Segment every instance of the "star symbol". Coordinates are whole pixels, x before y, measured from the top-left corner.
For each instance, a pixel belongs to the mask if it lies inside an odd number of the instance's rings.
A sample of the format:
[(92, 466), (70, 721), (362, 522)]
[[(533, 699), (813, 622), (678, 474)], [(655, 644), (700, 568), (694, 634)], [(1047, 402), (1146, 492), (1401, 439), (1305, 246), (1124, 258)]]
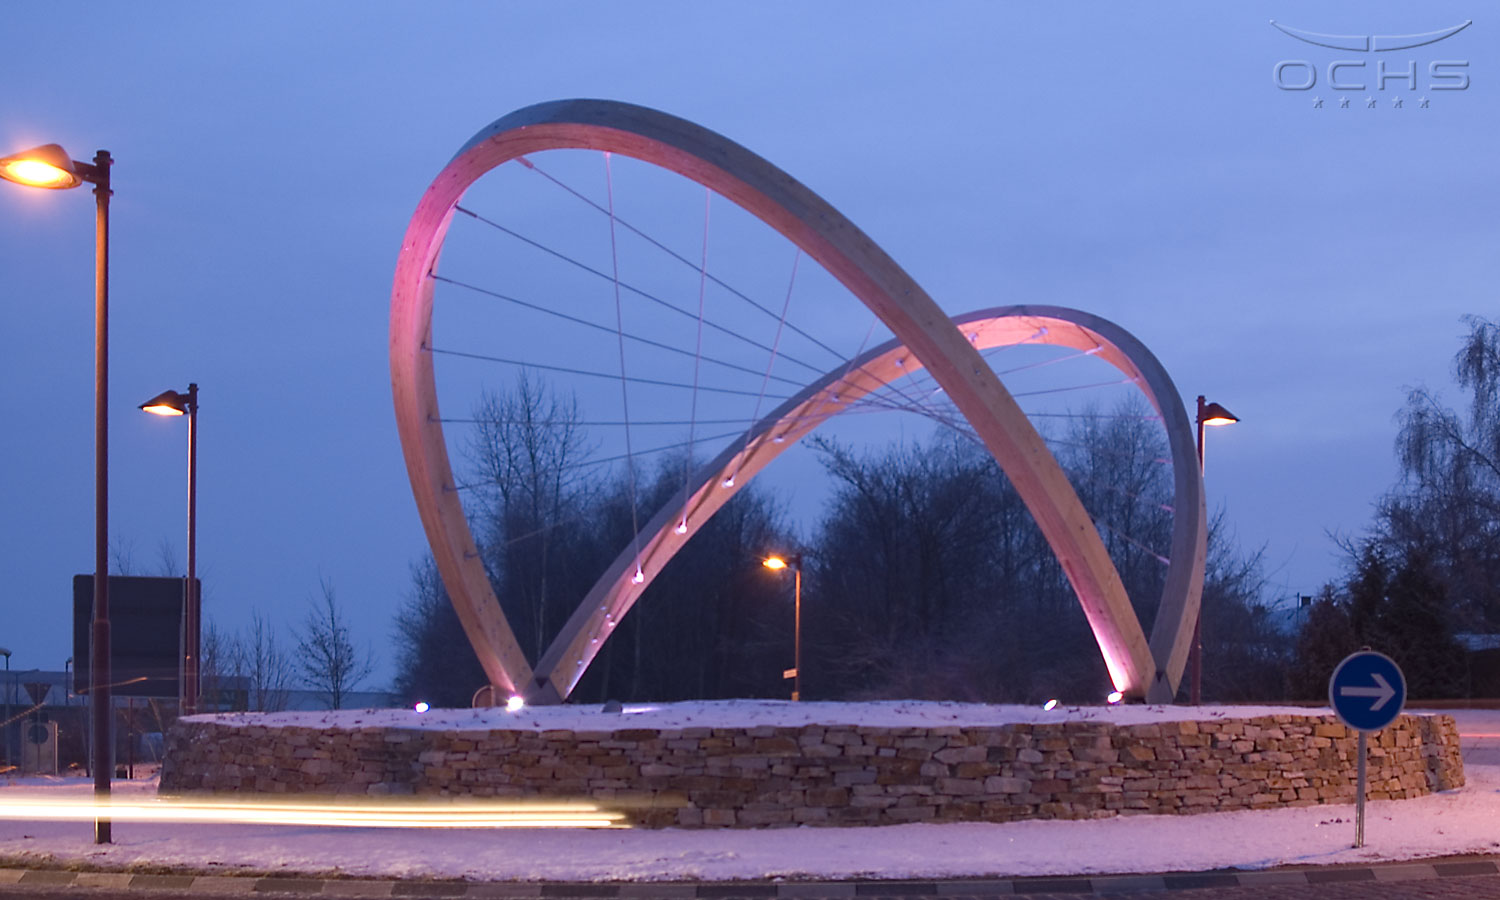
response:
[(1401, 97), (1397, 97), (1393, 99), (1393, 108), (1403, 108), (1403, 101)]
[(1350, 100), (1347, 96), (1341, 99), (1339, 108), (1344, 109), (1350, 108)]
[(1321, 109), (1324, 105), (1324, 100), (1320, 97), (1315, 97), (1313, 104), (1313, 108)]
[(1429, 102), (1428, 98), (1424, 97), (1420, 99), (1420, 108), (1424, 109), (1429, 108)]
[(1370, 109), (1375, 109), (1377, 104), (1376, 100), (1372, 97), (1366, 97), (1366, 107)]

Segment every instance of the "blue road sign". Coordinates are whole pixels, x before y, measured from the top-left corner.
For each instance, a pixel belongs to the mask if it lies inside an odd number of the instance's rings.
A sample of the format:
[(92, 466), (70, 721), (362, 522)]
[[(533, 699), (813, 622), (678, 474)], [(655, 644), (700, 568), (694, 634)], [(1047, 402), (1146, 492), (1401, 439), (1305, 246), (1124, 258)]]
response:
[(1395, 662), (1383, 654), (1372, 651), (1359, 651), (1347, 657), (1335, 668), (1329, 683), (1329, 701), (1339, 719), (1351, 728), (1361, 731), (1378, 731), (1393, 722), (1401, 712), (1406, 698), (1406, 684), (1401, 671)]

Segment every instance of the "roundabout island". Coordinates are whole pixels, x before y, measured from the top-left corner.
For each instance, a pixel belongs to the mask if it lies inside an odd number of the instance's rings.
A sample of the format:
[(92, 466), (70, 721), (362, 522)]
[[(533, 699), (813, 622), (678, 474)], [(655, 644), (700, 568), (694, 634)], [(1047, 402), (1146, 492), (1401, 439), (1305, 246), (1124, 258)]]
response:
[[(172, 726), (160, 792), (322, 796), (404, 796), (588, 802), (618, 813), (636, 827), (725, 828), (1079, 819), (1145, 814), (1185, 814), (1354, 802), (1356, 738), (1329, 710), (1291, 707), (1032, 707), (909, 701), (835, 703), (741, 700), (624, 706), (620, 713), (583, 705), (453, 710), (349, 710), (314, 713), (249, 713), (193, 716)], [(1369, 798), (1375, 800), (1412, 798), (1464, 785), (1463, 763), (1454, 718), (1440, 714), (1404, 714), (1369, 742)]]

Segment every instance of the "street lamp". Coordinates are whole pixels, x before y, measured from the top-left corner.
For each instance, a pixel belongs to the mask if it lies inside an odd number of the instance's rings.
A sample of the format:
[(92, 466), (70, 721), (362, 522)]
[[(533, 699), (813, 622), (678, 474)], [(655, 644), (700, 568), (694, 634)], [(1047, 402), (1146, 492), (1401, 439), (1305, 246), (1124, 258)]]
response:
[(7, 648), (0, 647), (0, 655), (4, 655), (6, 677), (4, 706), (5, 712), (4, 719), (0, 719), (0, 741), (4, 741), (4, 751), (5, 763), (8, 768), (11, 763), (9, 734), (12, 686), (10, 676), (10, 663), (11, 651)]
[[(1236, 423), (1240, 420), (1217, 402), (1207, 403), (1203, 395), (1198, 395), (1197, 400), (1196, 431), (1196, 445), (1201, 478), (1205, 470), (1204, 459), (1204, 447), (1205, 431), (1207, 426), (1222, 426)], [(1202, 604), (1200, 599), (1200, 608), (1195, 623), (1192, 646), (1190, 704), (1196, 706), (1201, 704), (1202, 658), (1202, 637), (1201, 633), (1202, 611)]]
[(772, 570), (782, 570), (791, 567), (794, 571), (794, 667), (783, 674), (783, 678), (792, 678), (794, 682), (791, 698), (795, 702), (800, 702), (801, 648), (801, 611), (802, 554), (798, 553), (785, 558), (773, 555), (763, 559), (763, 566)]
[(140, 409), (161, 416), (188, 416), (187, 567), (184, 591), (184, 619), (181, 662), (180, 710), (184, 716), (197, 712), (199, 681), (200, 623), (201, 604), (196, 579), (196, 424), (198, 408), (198, 386), (191, 382), (186, 393), (168, 390), (140, 405)]
[[(108, 423), (108, 272), (110, 173), (113, 160), (107, 150), (99, 150), (91, 163), (73, 160), (59, 145), (49, 144), (0, 159), (0, 178), (28, 186), (49, 189), (70, 189), (87, 182), (93, 184), (96, 203), (95, 312), (95, 480), (96, 496), (94, 597), (92, 613), (90, 698), (93, 739), (95, 801), (101, 808), (108, 803), (113, 769), (112, 754), (111, 638), (108, 611)], [(109, 843), (112, 837), (109, 819), (95, 818), (95, 843)]]

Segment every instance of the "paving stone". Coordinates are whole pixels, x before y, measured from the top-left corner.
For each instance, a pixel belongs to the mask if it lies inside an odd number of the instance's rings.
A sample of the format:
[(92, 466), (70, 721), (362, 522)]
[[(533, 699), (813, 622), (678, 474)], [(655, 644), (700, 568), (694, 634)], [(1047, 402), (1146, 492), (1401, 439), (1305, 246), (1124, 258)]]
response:
[(1379, 881), (1399, 881), (1431, 879), (1437, 877), (1437, 873), (1432, 865), (1424, 864), (1405, 864), (1374, 867), (1375, 878)]
[(79, 872), (75, 878), (74, 885), (80, 887), (100, 888), (118, 890), (127, 888), (131, 885), (132, 875), (128, 873), (88, 872)]
[(802, 883), (782, 883), (777, 885), (776, 897), (805, 898), (830, 898), (851, 897), (855, 896), (855, 884), (851, 882)]
[(72, 885), (77, 873), (64, 871), (40, 870), (27, 870), (17, 882), (23, 884), (46, 885)]
[(279, 877), (254, 879), (254, 890), (258, 892), (276, 892), (306, 894), (316, 894), (321, 893), (324, 881), (320, 880)]
[(186, 890), (192, 888), (196, 876), (188, 875), (150, 874), (138, 874), (130, 877), (129, 886), (132, 889), (159, 890)]
[(248, 877), (222, 876), (198, 876), (193, 879), (191, 889), (194, 893), (227, 894), (248, 894), (254, 892), (257, 879)]
[(322, 896), (357, 897), (387, 897), (392, 896), (393, 882), (383, 881), (344, 880), (340, 879), (325, 881)]

